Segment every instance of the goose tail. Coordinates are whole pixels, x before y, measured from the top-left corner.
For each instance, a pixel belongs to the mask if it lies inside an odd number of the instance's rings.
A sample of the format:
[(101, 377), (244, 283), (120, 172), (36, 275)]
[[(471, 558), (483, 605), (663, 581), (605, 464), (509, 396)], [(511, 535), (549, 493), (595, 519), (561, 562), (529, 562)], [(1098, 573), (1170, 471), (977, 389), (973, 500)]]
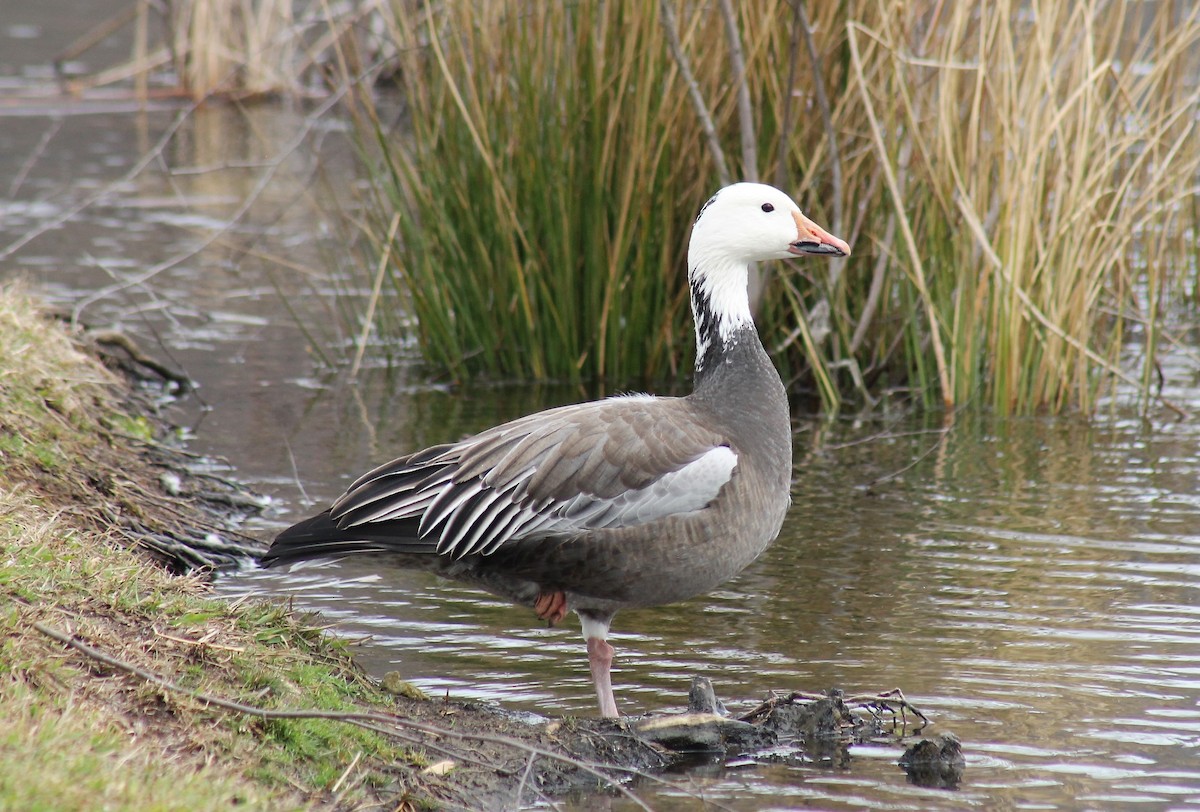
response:
[(262, 566), (268, 567), (319, 558), (334, 558), (357, 554), (404, 553), (435, 553), (435, 544), (421, 540), (418, 535), (418, 523), (417, 519), (374, 523), (369, 527), (353, 527), (343, 528), (332, 518), (329, 509), (285, 529), (277, 536), (260, 562)]

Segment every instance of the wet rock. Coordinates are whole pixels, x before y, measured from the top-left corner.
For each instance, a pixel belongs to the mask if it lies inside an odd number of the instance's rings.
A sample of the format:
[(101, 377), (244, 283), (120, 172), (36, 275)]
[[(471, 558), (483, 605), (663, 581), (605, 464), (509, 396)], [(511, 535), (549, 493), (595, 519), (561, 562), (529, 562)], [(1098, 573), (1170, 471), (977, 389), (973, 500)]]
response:
[(394, 695), (402, 696), (417, 700), (428, 700), (429, 696), (418, 687), (403, 679), (400, 673), (396, 671), (388, 671), (380, 682), (380, 687), (385, 691)]
[(960, 741), (953, 733), (946, 733), (930, 739), (924, 739), (907, 749), (898, 762), (907, 774), (909, 782), (917, 786), (956, 789), (961, 780), (965, 765)]

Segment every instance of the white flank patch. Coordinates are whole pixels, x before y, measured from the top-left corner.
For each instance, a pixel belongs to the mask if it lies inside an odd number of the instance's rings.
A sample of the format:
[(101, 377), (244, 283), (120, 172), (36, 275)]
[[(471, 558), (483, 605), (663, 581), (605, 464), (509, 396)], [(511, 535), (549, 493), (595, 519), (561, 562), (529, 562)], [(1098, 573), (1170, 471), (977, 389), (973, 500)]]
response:
[(558, 532), (626, 527), (640, 525), (675, 515), (687, 514), (707, 507), (717, 496), (724, 485), (729, 482), (737, 463), (737, 454), (728, 447), (718, 446), (708, 451), (692, 462), (673, 472), (666, 474), (645, 488), (624, 492), (610, 499), (600, 499), (588, 494), (580, 494), (553, 507), (554, 520), (543, 526)]
[(641, 522), (679, 513), (687, 513), (704, 508), (715, 499), (723, 486), (728, 483), (737, 464), (737, 453), (725, 446), (717, 446), (677, 471), (667, 474), (646, 488), (630, 494), (630, 507), (635, 509)]

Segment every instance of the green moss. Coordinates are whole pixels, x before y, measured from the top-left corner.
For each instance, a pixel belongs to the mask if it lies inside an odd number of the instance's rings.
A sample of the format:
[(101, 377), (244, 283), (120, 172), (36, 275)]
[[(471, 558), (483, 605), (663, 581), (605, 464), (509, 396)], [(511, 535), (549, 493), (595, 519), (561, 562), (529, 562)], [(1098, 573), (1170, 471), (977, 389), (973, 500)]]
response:
[(149, 442), (155, 440), (155, 429), (151, 422), (145, 417), (140, 415), (135, 416), (118, 414), (109, 417), (107, 423), (115, 431), (138, 440)]
[(52, 439), (39, 441), (30, 441), (17, 433), (0, 435), (0, 464), (6, 467), (17, 464), (36, 465), (46, 472), (60, 470), (66, 462), (66, 457), (61, 446)]

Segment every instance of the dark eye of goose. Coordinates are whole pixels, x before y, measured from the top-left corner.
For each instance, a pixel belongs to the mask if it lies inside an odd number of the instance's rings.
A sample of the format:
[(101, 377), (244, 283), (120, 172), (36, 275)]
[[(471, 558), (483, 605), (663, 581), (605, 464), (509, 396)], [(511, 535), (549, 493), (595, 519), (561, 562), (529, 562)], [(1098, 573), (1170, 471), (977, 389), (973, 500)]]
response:
[(763, 212), (768, 213), (772, 212), (774, 209), (774, 205), (768, 202), (762, 204), (761, 208)]

